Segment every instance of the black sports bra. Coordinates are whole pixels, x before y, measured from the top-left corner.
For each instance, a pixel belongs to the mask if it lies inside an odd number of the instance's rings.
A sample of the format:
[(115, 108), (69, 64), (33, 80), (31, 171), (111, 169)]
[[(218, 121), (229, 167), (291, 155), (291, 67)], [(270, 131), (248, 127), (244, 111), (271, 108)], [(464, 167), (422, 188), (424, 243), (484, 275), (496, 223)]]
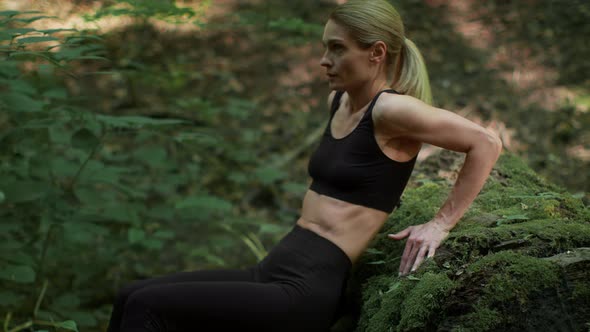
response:
[(331, 134), (331, 124), (335, 113), (338, 109), (343, 91), (337, 91), (332, 104), (330, 119), (323, 135), (319, 146), (312, 155), (309, 161), (308, 168), (309, 175), (314, 179), (309, 188), (317, 193), (352, 203), (391, 213), (398, 203), (413, 170), (417, 156), (406, 162), (399, 162), (391, 159), (382, 152), (374, 136), (374, 128), (371, 114), (374, 104), (381, 93), (386, 92), (398, 93), (391, 89), (379, 92), (373, 99), (368, 109), (355, 129), (345, 137), (336, 140)]

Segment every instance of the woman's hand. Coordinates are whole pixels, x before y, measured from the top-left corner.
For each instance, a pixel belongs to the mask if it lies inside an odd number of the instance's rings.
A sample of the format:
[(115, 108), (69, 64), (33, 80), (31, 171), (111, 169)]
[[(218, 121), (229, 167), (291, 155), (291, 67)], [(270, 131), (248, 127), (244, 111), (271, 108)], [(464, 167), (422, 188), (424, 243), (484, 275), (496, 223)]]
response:
[(435, 220), (429, 222), (409, 227), (395, 234), (388, 234), (388, 237), (393, 239), (398, 240), (408, 237), (405, 248), (403, 253), (399, 270), (400, 275), (407, 275), (410, 271), (414, 272), (420, 265), (426, 256), (433, 257), (436, 249), (440, 246), (441, 242), (448, 236), (450, 230)]

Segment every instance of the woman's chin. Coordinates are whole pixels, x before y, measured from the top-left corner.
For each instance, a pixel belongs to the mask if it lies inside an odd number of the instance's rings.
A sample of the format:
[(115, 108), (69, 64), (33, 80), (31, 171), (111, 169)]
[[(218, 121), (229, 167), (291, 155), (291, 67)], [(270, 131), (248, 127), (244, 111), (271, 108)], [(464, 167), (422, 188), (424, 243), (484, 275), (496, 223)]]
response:
[(329, 87), (334, 90), (336, 90), (340, 88), (340, 84), (337, 83), (332, 80), (329, 80), (328, 83)]

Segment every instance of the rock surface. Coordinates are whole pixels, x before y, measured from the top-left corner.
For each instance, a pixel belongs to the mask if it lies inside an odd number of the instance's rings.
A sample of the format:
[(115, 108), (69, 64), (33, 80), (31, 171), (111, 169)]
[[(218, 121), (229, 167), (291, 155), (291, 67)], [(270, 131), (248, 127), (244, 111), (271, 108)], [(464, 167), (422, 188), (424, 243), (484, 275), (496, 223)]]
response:
[(440, 155), (432, 156), (416, 167), (411, 183), (404, 193), (401, 206), (395, 211), (355, 267), (349, 281), (343, 312), (331, 331), (586, 331), (590, 328), (590, 209), (562, 188), (556, 186), (541, 178), (516, 156), (506, 153), (501, 156), (482, 190), (467, 212), (439, 249), (433, 259), (428, 259), (412, 276), (398, 277), (398, 268), (405, 243), (388, 239), (385, 234), (397, 232), (410, 225), (427, 222), (434, 216), (445, 200), (462, 163), (462, 155), (443, 150)]

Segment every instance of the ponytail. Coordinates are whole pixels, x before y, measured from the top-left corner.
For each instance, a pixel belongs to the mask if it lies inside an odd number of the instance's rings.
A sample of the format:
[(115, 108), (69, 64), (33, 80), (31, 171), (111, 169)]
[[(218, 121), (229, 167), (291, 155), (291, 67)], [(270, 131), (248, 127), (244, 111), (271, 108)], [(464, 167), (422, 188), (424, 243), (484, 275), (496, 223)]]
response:
[[(417, 98), (428, 104), (432, 104), (432, 95), (427, 70), (421, 54), (415, 44), (405, 37), (405, 30), (401, 17), (395, 8), (387, 0), (349, 0), (335, 8), (329, 17), (346, 28), (362, 48), (368, 48), (377, 41), (383, 41), (387, 46), (387, 60), (388, 70), (393, 67), (393, 82), (391, 87), (397, 91)], [(391, 77), (391, 73), (388, 77), (388, 83)]]
[(401, 51), (398, 58), (398, 63), (396, 67), (396, 72), (394, 86), (391, 87), (400, 92), (414, 97), (421, 100), (426, 103), (432, 105), (432, 97), (428, 74), (426, 66), (422, 56), (416, 45), (410, 40), (405, 38)]

